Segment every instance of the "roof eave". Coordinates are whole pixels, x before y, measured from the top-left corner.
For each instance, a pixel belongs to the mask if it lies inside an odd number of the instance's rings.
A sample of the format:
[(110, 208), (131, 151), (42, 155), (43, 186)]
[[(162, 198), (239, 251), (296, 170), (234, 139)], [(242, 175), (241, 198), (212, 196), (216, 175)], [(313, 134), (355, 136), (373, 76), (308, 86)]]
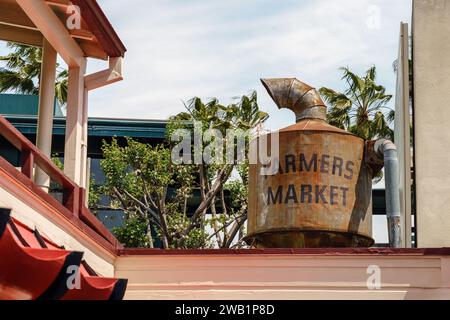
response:
[(96, 0), (71, 0), (72, 3), (80, 7), (82, 17), (91, 31), (96, 37), (102, 47), (109, 57), (123, 57), (127, 50), (120, 38)]

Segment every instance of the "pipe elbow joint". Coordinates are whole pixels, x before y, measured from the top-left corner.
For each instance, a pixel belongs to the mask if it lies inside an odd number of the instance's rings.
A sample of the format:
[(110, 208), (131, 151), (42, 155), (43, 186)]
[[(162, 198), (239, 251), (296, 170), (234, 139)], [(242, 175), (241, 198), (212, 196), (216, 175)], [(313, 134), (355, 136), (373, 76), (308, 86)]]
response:
[(292, 110), (296, 115), (296, 120), (298, 122), (304, 119), (317, 119), (326, 121), (327, 108), (320, 95), (314, 88), (302, 82), (295, 78), (277, 78), (273, 79), (261, 79), (262, 83), (273, 100), (280, 109), (285, 108)]
[(395, 153), (397, 152), (397, 148), (395, 144), (391, 141), (386, 139), (380, 139), (375, 142), (374, 149), (376, 154), (381, 157), (384, 157), (384, 153), (387, 151), (394, 151)]

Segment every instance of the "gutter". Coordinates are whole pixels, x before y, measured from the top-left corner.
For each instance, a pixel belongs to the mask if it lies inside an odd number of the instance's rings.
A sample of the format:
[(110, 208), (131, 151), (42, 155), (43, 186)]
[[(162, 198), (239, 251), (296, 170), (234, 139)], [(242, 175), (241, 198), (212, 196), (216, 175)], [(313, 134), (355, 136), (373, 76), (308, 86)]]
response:
[(89, 91), (97, 89), (101, 87), (109, 85), (119, 81), (123, 80), (123, 57), (109, 57), (109, 68), (89, 75), (85, 76), (84, 80), (85, 82), (85, 90)]
[(92, 74), (84, 76), (84, 101), (82, 118), (82, 122), (81, 153), (82, 160), (81, 171), (82, 169), (80, 184), (82, 186), (85, 197), (85, 204), (87, 207), (89, 196), (89, 189), (87, 181), (89, 181), (90, 173), (88, 169), (88, 150), (87, 146), (88, 142), (88, 97), (89, 91), (97, 89), (114, 83), (123, 80), (122, 68), (123, 62), (123, 56), (117, 57), (109, 57), (109, 68)]

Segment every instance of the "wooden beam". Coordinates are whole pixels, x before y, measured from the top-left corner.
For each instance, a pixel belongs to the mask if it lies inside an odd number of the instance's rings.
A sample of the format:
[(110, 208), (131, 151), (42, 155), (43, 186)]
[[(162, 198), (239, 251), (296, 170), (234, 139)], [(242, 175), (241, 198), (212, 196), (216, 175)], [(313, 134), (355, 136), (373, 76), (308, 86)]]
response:
[(75, 29), (73, 30), (69, 30), (69, 32), (72, 38), (80, 39), (90, 41), (95, 41), (95, 37), (93, 33), (87, 30), (82, 29), (78, 30), (79, 29)]
[[(27, 45), (38, 46), (42, 45), (43, 38), (40, 31), (25, 13), (19, 5), (10, 5), (0, 0), (0, 40), (10, 41)], [(83, 29), (68, 30), (68, 32), (73, 39), (75, 39), (85, 56), (93, 57), (98, 59), (107, 60), (108, 56), (98, 43), (94, 34), (90, 31), (86, 29), (85, 23), (82, 24)], [(67, 1), (61, 0), (54, 0), (52, 1), (45, 1), (51, 5), (55, 5), (58, 3), (61, 7), (65, 2), (67, 7)], [(60, 21), (64, 21), (64, 11), (58, 11), (54, 13)], [(36, 32), (27, 32), (28, 30), (34, 31)]]
[(72, 4), (69, 1), (65, 0), (45, 0), (46, 3), (52, 6), (63, 7), (61, 8), (66, 8)]
[[(35, 25), (25, 13), (18, 5), (8, 5), (4, 2), (0, 2), (0, 23), (3, 24), (32, 30), (39, 31)], [(68, 30), (72, 38), (81, 39), (89, 41), (95, 41), (95, 35), (90, 31), (85, 29), (85, 25), (82, 29)], [(61, 20), (65, 18), (61, 15), (57, 17)]]
[(20, 6), (15, 3), (0, 1), (0, 22), (7, 25), (19, 27), (29, 29), (36, 30), (36, 27), (30, 19), (25, 13)]
[(82, 17), (88, 26), (88, 29), (92, 31), (105, 52), (107, 52), (109, 57), (115, 57), (124, 56), (126, 49), (97, 2), (98, 1), (71, 0), (72, 3), (79, 6), (82, 13)]
[(91, 57), (103, 60), (108, 60), (108, 56), (106, 52), (102, 50), (102, 49), (97, 43), (93, 42), (79, 41), (79, 45), (88, 57)]
[(84, 70), (86, 66), (85, 64), (84, 53), (74, 39), (70, 35), (66, 27), (58, 18), (46, 3), (42, 0), (16, 0), (17, 2), (30, 19), (39, 29), (45, 37), (66, 62), (68, 66), (75, 67), (79, 67)]
[(26, 45), (41, 47), (43, 42), (43, 38), (42, 34), (38, 31), (26, 29), (21, 28), (0, 23), (0, 40), (8, 41)]

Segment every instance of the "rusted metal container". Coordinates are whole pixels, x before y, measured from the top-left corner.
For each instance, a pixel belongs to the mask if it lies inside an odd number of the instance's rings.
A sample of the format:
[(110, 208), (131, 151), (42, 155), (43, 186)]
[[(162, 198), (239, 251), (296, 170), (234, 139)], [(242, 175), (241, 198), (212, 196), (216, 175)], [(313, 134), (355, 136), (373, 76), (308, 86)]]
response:
[[(279, 134), (279, 156), (271, 161), (278, 161), (279, 169), (275, 175), (265, 175), (261, 174), (262, 164), (250, 165), (248, 228), (247, 243), (257, 247), (274, 248), (358, 247), (369, 247), (374, 242), (371, 236), (372, 224), (372, 169), (365, 160), (365, 140), (330, 125), (326, 121), (326, 107), (315, 90), (295, 79), (274, 79), (262, 81), (279, 107), (292, 109), (297, 115), (297, 124), (281, 130)], [(270, 137), (268, 143), (270, 149)]]

